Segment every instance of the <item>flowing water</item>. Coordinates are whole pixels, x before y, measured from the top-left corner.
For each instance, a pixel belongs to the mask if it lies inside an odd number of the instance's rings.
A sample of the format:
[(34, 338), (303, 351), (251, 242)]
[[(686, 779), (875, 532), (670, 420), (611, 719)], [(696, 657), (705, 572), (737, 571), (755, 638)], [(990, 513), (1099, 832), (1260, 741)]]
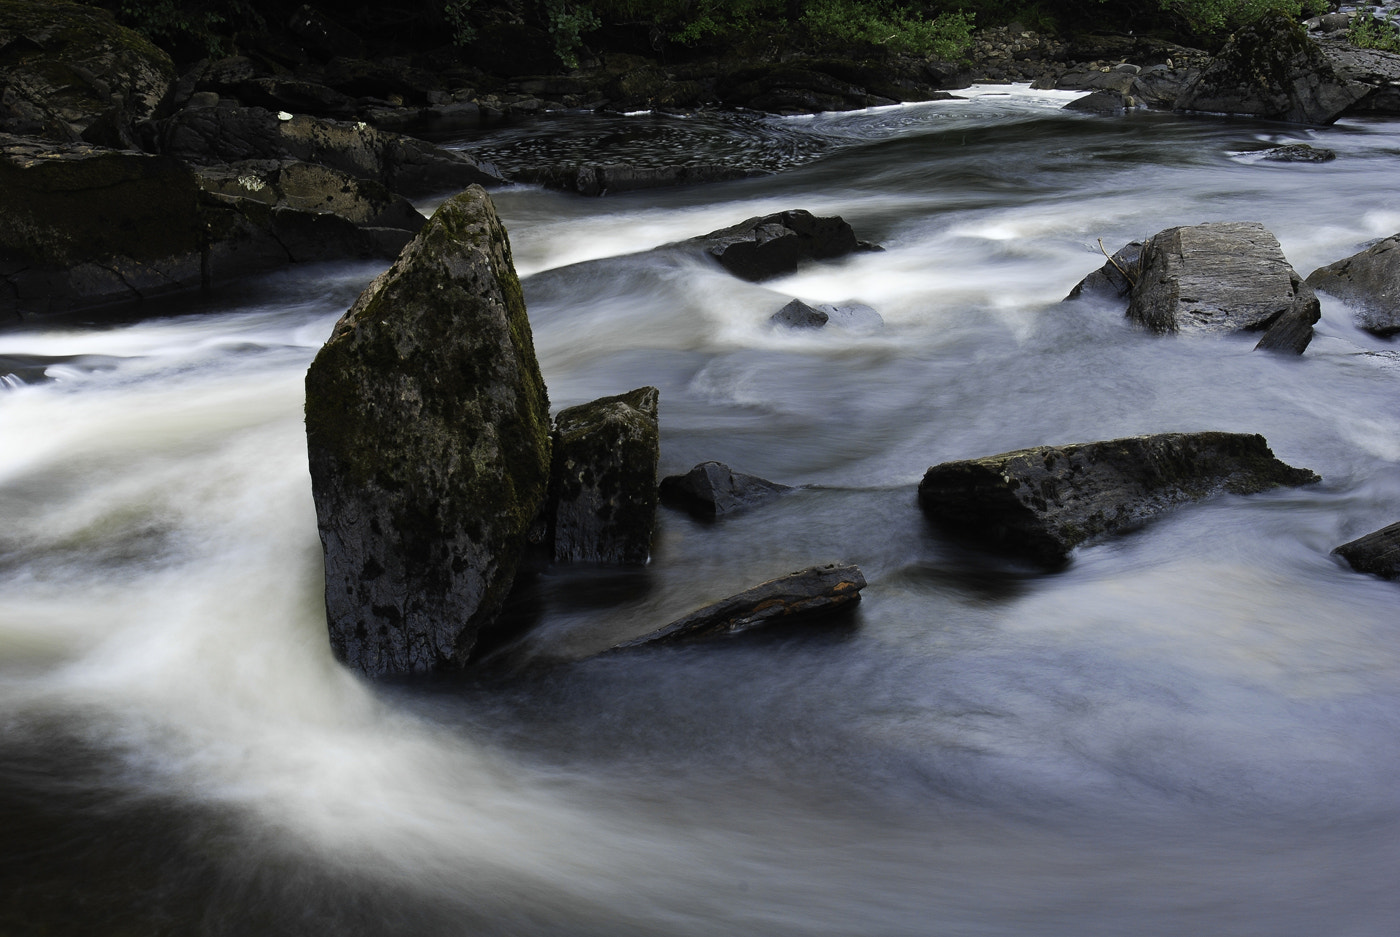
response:
[[(474, 143), (505, 165), (573, 158), (729, 160), (782, 172), (741, 182), (585, 199), (523, 186), (495, 193), (524, 282), (542, 367), (556, 408), (650, 383), (661, 388), (663, 474), (709, 458), (801, 489), (774, 505), (709, 526), (663, 508), (652, 563), (642, 572), (544, 571), (511, 610), (531, 631), (477, 675), (373, 684), (339, 667), (328, 648), (301, 415), (303, 371), (335, 320), (383, 264), (307, 266), (136, 321), (98, 325), (31, 323), (0, 336), (0, 932), (10, 935), (1236, 935), (1370, 937), (1400, 930), (1400, 587), (1348, 571), (1329, 550), (1400, 517), (1400, 357), (1325, 296), (1317, 337), (1302, 359), (1251, 352), (1253, 338), (1156, 338), (1130, 327), (1112, 306), (1058, 302), (1110, 250), (1174, 224), (1261, 220), (1302, 274), (1400, 229), (1400, 121), (1346, 121), (1325, 130), (1146, 113), (1108, 120), (1058, 111), (1073, 95), (984, 87), (964, 100), (807, 118), (573, 118), (501, 131)], [(1262, 433), (1283, 460), (1321, 473), (1320, 485), (1192, 505), (1133, 534), (1079, 550), (1066, 570), (1049, 574), (970, 553), (927, 528), (914, 489), (928, 465), (1033, 445), (1203, 428)], [(871, 582), (855, 615), (806, 631), (581, 659), (730, 592), (806, 565), (857, 562)], [(885, 249), (754, 286), (700, 263), (623, 256), (772, 211), (799, 207), (843, 217)], [(765, 321), (792, 296), (814, 303), (860, 300), (882, 313), (882, 328), (778, 331)], [(1297, 140), (1335, 148), (1339, 159), (1322, 166), (1258, 162), (1259, 149)]]

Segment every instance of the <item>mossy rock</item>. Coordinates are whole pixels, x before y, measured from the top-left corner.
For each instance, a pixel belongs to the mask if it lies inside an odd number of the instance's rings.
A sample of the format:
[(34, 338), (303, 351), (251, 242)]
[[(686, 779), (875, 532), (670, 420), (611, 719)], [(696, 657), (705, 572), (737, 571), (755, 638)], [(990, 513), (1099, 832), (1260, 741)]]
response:
[(474, 186), (444, 202), (393, 265), (370, 285), (338, 324), (307, 373), (306, 422), (313, 492), (325, 555), (327, 616), (332, 647), (341, 660), (371, 675), (456, 668), (466, 664), (479, 630), (493, 620), (512, 585), (531, 523), (544, 505), (550, 460), (548, 402), (506, 233), (486, 192)]
[[(98, 7), (55, 0), (0, 0), (0, 84), (6, 88), (4, 107), (0, 109), (0, 131), (34, 135), (72, 143), (91, 131), (121, 135), (134, 122), (152, 117), (176, 76), (170, 57), (138, 33), (116, 23), (110, 13)], [(102, 117), (109, 117), (105, 131), (97, 125)]]

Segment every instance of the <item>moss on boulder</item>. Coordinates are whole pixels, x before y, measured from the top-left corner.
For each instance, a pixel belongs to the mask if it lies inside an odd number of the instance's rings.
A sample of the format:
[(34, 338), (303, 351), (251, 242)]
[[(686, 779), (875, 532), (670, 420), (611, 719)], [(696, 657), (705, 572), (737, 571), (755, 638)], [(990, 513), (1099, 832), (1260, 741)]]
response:
[(494, 618), (511, 587), (531, 523), (544, 504), (550, 461), (548, 402), (506, 233), (486, 192), (474, 186), (444, 202), (395, 263), (369, 286), (338, 324), (307, 372), (306, 420), (311, 474), (326, 567), (326, 601), (331, 643), (339, 658), (370, 675), (458, 668), (466, 662), (479, 630)]

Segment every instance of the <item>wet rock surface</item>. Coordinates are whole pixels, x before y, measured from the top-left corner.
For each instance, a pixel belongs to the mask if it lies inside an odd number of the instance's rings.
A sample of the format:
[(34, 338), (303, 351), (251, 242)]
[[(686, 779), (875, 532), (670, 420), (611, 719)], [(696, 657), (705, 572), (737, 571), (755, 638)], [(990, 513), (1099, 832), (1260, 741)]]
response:
[(1306, 279), (1309, 286), (1342, 300), (1355, 310), (1355, 321), (1358, 327), (1383, 337), (1400, 333), (1400, 233), (1383, 240), (1352, 256), (1314, 270)]
[(1346, 560), (1355, 571), (1374, 575), (1391, 580), (1400, 578), (1400, 521), (1337, 547), (1332, 552)]
[(544, 506), (550, 465), (548, 405), (507, 237), (486, 192), (474, 186), (445, 202), (393, 265), (370, 285), (340, 321), (307, 372), (306, 425), (314, 499), (325, 558), (327, 616), (332, 648), (345, 663), (371, 675), (451, 669), (465, 664), (481, 628), (492, 622), (514, 580), (531, 524)]
[(600, 164), (569, 164), (556, 166), (528, 167), (513, 173), (511, 177), (517, 181), (534, 183), (587, 196), (600, 196), (608, 194), (751, 178), (759, 173), (741, 168), (721, 165), (695, 166), (643, 167), (624, 164)]
[(836, 259), (857, 252), (880, 250), (878, 246), (859, 240), (850, 225), (839, 217), (820, 217), (804, 210), (792, 210), (748, 219), (733, 226), (682, 242), (682, 246), (699, 248), (737, 277), (751, 281), (759, 281), (795, 272), (804, 261)]
[(560, 411), (555, 420), (548, 515), (553, 559), (558, 562), (584, 562), (611, 565), (644, 565), (649, 558), (657, 504), (657, 463), (659, 456), (658, 389), (645, 386), (622, 395), (608, 397)]
[(727, 465), (716, 461), (706, 461), (698, 464), (685, 474), (668, 476), (661, 481), (659, 494), (663, 503), (684, 510), (701, 519), (711, 520), (758, 506), (773, 500), (793, 489), (756, 476), (734, 471)]
[(613, 650), (656, 644), (673, 644), (725, 637), (762, 626), (801, 621), (838, 611), (858, 601), (860, 592), (867, 585), (864, 576), (856, 565), (830, 565), (810, 567), (763, 583), (711, 605), (703, 607), (652, 632), (615, 646)]
[(1298, 486), (1319, 480), (1310, 470), (1291, 467), (1276, 459), (1262, 436), (1236, 433), (1204, 432), (1160, 434), (1065, 446), (1041, 446), (975, 459), (944, 463), (930, 468), (919, 485), (919, 502), (924, 513), (942, 529), (993, 550), (1028, 558), (1051, 567), (1065, 563), (1076, 546), (1133, 528), (1184, 503), (1221, 493), (1250, 494), (1281, 486)]

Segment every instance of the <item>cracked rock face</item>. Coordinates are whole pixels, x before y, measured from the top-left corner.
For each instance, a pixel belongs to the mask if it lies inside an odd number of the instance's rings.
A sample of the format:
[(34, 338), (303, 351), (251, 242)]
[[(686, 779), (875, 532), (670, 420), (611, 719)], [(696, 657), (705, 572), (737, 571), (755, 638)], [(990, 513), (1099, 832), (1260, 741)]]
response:
[(326, 606), (331, 645), (340, 660), (370, 675), (452, 669), (466, 664), (480, 630), (494, 620), (513, 582), (532, 523), (543, 507), (550, 468), (549, 407), (506, 234), (485, 191), (475, 185), (443, 203), (394, 264), (370, 285), (338, 324), (307, 372), (306, 423), (313, 493), (325, 558)]
[(1383, 240), (1352, 256), (1320, 268), (1309, 274), (1306, 282), (1314, 288), (1339, 298), (1353, 308), (1355, 321), (1358, 327), (1383, 337), (1400, 333), (1400, 233)]

